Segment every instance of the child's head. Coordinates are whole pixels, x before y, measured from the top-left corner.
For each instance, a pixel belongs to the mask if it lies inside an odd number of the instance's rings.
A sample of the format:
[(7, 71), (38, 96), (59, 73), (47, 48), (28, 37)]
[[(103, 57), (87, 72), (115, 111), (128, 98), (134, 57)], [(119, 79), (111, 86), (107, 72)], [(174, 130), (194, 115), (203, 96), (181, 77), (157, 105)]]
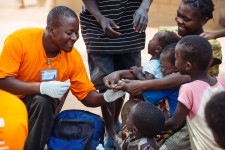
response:
[(214, 5), (212, 1), (213, 0), (182, 0), (179, 7), (177, 11), (177, 14), (175, 18), (176, 21), (178, 26), (178, 33), (180, 36), (193, 35), (197, 34), (198, 35), (202, 33), (203, 32), (203, 28), (201, 27), (206, 24), (208, 20), (213, 18)]
[(225, 118), (224, 120), (225, 116), (225, 91), (222, 92), (217, 94), (213, 96), (210, 100), (206, 105), (205, 110), (205, 115), (206, 121), (208, 125), (212, 131), (214, 137), (216, 142), (220, 145), (219, 146), (225, 149)]
[(173, 43), (178, 42), (180, 39), (177, 34), (173, 33), (175, 32), (165, 31), (160, 31), (156, 33), (153, 38), (149, 41), (148, 46), (148, 53), (152, 55), (154, 58), (154, 56), (158, 56), (159, 58), (162, 49), (167, 45)]
[(210, 44), (207, 39), (197, 35), (189, 35), (184, 37), (177, 43), (175, 50), (175, 56), (176, 60), (175, 65), (181, 74), (186, 74), (191, 75), (195, 73), (196, 74), (203, 71), (207, 72), (210, 61), (212, 57), (212, 49)]
[(160, 55), (161, 69), (162, 74), (165, 76), (171, 74), (175, 72), (177, 72), (177, 70), (175, 66), (175, 48), (177, 43), (172, 43), (174, 44), (167, 45), (162, 51)]
[(139, 102), (133, 106), (129, 114), (126, 122), (127, 128), (128, 130), (134, 134), (137, 139), (143, 137), (147, 137), (151, 138), (158, 134), (163, 130), (165, 122), (165, 120), (163, 112), (155, 106), (149, 103), (145, 102)]

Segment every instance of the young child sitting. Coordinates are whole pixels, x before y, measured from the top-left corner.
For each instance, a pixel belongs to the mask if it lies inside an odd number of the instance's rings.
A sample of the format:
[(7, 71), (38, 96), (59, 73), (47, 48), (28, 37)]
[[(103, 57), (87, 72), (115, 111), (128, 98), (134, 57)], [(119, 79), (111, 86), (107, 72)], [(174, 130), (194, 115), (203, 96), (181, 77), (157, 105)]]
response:
[[(143, 94), (144, 100), (153, 104), (158, 104), (162, 99), (167, 98), (169, 106), (169, 117), (173, 116), (175, 110), (177, 105), (178, 99), (177, 101), (178, 95), (178, 89), (173, 89), (175, 90), (165, 90), (149, 91), (143, 92)], [(175, 66), (175, 51), (176, 43), (174, 43), (169, 45), (168, 45), (164, 48), (163, 49), (160, 55), (161, 69), (162, 75), (165, 76), (177, 72), (177, 70)]]
[[(148, 53), (152, 56), (150, 60), (143, 67), (139, 67), (139, 68), (135, 66), (130, 69), (132, 70), (130, 70), (136, 79), (141, 80), (146, 80), (163, 78), (164, 77), (162, 72), (161, 71), (160, 55), (162, 50), (168, 45), (173, 43), (177, 43), (180, 39), (176, 33), (168, 31), (159, 31), (161, 32), (157, 32), (149, 42), (148, 47)], [(122, 121), (122, 125), (123, 127), (125, 123), (128, 115), (132, 106), (137, 102), (136, 98), (132, 98), (125, 103), (122, 109), (121, 114)], [(154, 104), (158, 103), (161, 100), (170, 94), (170, 93), (175, 90), (171, 90), (169, 94), (169, 90), (165, 94), (164, 91), (157, 91), (160, 93), (155, 95), (159, 96), (154, 99)], [(121, 86), (126, 83), (120, 81), (117, 83), (120, 87)], [(162, 92), (164, 96), (164, 97), (161, 96)], [(140, 100), (140, 98), (138, 98), (138, 103)], [(172, 116), (173, 112), (173, 110), (171, 114)], [(176, 95), (178, 96), (178, 92)], [(177, 104), (177, 99), (176, 102)]]
[(148, 54), (150, 54), (152, 56), (150, 60), (142, 67), (133, 66), (130, 70), (136, 79), (141, 80), (159, 79), (164, 77), (163, 73), (161, 71), (160, 55), (163, 49), (168, 45), (173, 43), (177, 43), (180, 39), (175, 33), (168, 31), (160, 31), (155, 34), (153, 38), (149, 41), (148, 46)]
[(175, 64), (177, 68), (181, 74), (191, 76), (191, 82), (184, 84), (180, 87), (177, 107), (173, 116), (166, 121), (165, 126), (165, 130), (169, 129), (174, 130), (181, 128), (184, 124), (186, 119), (189, 132), (189, 136), (191, 144), (191, 149), (205, 150), (209, 149), (209, 150), (213, 149), (214, 150), (219, 148), (213, 137), (211, 130), (208, 127), (205, 120), (204, 109), (206, 104), (214, 94), (224, 91), (225, 87), (225, 78), (219, 77), (212, 77), (207, 73), (210, 62), (212, 58), (212, 49), (210, 43), (204, 38), (200, 36), (196, 35), (190, 35), (182, 38), (178, 43), (175, 50), (175, 54), (176, 60)]
[(225, 116), (225, 91), (223, 91), (213, 96), (206, 105), (205, 110), (205, 115), (206, 121), (210, 129), (211, 129), (216, 142), (218, 143), (221, 148), (225, 149), (225, 118), (224, 120)]
[(165, 120), (164, 117), (163, 112), (155, 106), (149, 103), (144, 102), (140, 102), (140, 103), (135, 104), (132, 108), (128, 116), (128, 118), (126, 122), (126, 127), (128, 131), (129, 131), (127, 136), (122, 145), (122, 150), (157, 150), (158, 148), (156, 141), (154, 140), (154, 136), (161, 132), (164, 127)]

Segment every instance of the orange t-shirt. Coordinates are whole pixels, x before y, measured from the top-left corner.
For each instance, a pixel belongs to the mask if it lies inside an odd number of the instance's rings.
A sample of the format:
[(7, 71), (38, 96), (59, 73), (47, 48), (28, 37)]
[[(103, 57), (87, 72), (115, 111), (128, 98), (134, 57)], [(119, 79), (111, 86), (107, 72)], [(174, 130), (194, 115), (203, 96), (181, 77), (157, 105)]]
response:
[[(26, 28), (17, 31), (8, 36), (8, 37), (5, 41), (3, 49), (0, 58), (0, 78), (4, 78), (8, 76), (12, 76), (22, 81), (29, 82), (41, 82), (41, 71), (46, 69), (57, 70), (57, 81), (65, 81), (70, 78), (71, 84), (70, 91), (80, 100), (86, 97), (91, 90), (95, 90), (93, 83), (89, 79), (82, 59), (78, 51), (74, 47), (71, 52), (67, 53), (62, 50), (60, 52), (56, 57), (52, 58), (47, 58), (43, 45), (42, 40), (44, 29), (38, 28)], [(19, 97), (22, 98), (21, 94)]]
[(26, 107), (22, 101), (17, 97), (7, 92), (0, 90), (0, 149), (22, 150), (24, 146), (26, 139), (28, 135), (28, 116)]

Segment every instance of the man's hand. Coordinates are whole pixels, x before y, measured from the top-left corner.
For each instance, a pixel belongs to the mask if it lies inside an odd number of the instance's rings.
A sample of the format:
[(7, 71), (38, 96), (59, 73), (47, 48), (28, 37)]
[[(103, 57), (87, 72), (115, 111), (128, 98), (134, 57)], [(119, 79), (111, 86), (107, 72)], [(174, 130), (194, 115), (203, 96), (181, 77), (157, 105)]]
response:
[(119, 29), (119, 25), (118, 27), (115, 22), (111, 19), (104, 17), (102, 17), (100, 21), (100, 24), (107, 37), (114, 38), (116, 38), (120, 36), (121, 34), (121, 33), (114, 30), (115, 29)]
[(148, 10), (141, 5), (136, 11), (133, 16), (133, 27), (135, 31), (141, 33), (141, 32), (145, 32), (146, 28), (147, 28), (148, 20)]
[(108, 88), (112, 89), (116, 87), (117, 85), (116, 86), (117, 83), (120, 79), (120, 74), (116, 71), (108, 75), (103, 78), (103, 82), (107, 88)]
[(47, 95), (53, 98), (61, 98), (66, 92), (69, 88), (71, 84), (70, 81), (71, 80), (68, 80), (64, 82), (57, 81), (53, 81), (43, 82), (40, 84), (40, 93), (46, 95)]

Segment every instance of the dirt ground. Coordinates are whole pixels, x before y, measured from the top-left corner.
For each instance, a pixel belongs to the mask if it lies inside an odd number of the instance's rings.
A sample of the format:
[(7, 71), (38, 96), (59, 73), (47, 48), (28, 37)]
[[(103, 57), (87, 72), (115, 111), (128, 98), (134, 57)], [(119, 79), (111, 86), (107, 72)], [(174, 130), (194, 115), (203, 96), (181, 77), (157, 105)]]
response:
[[(1, 0), (0, 7), (0, 52), (3, 46), (4, 40), (7, 36), (9, 34), (17, 29), (27, 27), (45, 27), (46, 17), (47, 13), (45, 7), (40, 7), (36, 5), (36, 1), (34, 0), (25, 1), (26, 7), (25, 9), (18, 9), (16, 5), (16, 0)], [(69, 94), (63, 107), (63, 110), (68, 109), (81, 109), (90, 111), (95, 113), (101, 115), (101, 111), (100, 108), (88, 108), (84, 106), (78, 101), (76, 99), (73, 95)], [(79, 40), (75, 43), (75, 47), (78, 49), (81, 54), (86, 67), (88, 72), (88, 67), (86, 51), (85, 45), (83, 41), (81, 34)], [(153, 36), (157, 31), (157, 28), (154, 28), (148, 27), (146, 33), (147, 37), (146, 38), (146, 46), (148, 42)], [(150, 57), (147, 53), (147, 51), (146, 47), (145, 48), (142, 52), (142, 63), (147, 62)], [(220, 66), (220, 74), (221, 76), (225, 76), (225, 58), (223, 62)], [(219, 41), (221, 42), (224, 56), (225, 56), (225, 38), (220, 38)], [(125, 99), (127, 100), (128, 95)]]

